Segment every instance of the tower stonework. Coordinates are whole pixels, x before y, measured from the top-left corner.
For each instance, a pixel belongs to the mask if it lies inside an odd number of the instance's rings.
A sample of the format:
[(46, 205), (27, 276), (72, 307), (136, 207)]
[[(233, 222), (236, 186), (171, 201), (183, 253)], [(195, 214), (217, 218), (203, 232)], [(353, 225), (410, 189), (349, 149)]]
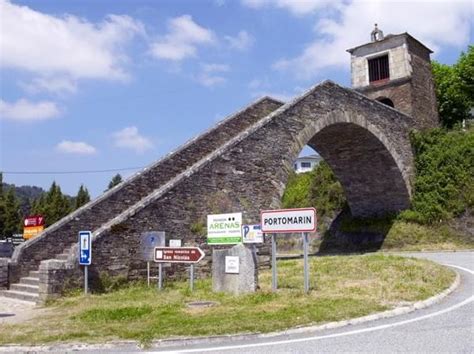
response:
[(432, 51), (408, 33), (384, 36), (377, 26), (371, 35), (372, 42), (347, 50), (351, 55), (352, 87), (370, 98), (386, 104), (416, 119), (418, 128), (423, 129), (437, 127), (439, 122), (434, 84), (431, 68), (430, 55)]

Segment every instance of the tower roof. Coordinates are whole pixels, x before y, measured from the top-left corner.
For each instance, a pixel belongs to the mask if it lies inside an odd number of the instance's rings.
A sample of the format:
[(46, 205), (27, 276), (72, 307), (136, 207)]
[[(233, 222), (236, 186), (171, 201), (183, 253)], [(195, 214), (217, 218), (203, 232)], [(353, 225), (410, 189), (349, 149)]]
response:
[(369, 47), (374, 46), (374, 47), (380, 44), (380, 43), (387, 42), (396, 38), (401, 38), (408, 39), (412, 40), (416, 42), (424, 48), (430, 53), (433, 53), (433, 51), (418, 40), (412, 36), (407, 32), (403, 32), (405, 33), (395, 34), (390, 34), (386, 35), (383, 39), (373, 42), (371, 42), (354, 47), (346, 50), (348, 52), (352, 54), (353, 54), (353, 52), (362, 47)]

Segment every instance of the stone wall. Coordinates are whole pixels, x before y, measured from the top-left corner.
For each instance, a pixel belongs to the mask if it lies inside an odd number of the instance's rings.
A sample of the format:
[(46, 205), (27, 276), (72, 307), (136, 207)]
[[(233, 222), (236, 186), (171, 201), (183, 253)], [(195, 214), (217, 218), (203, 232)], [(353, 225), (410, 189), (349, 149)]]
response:
[(10, 275), (12, 282), (18, 281), (21, 276), (27, 275), (30, 270), (36, 269), (41, 261), (52, 258), (75, 243), (79, 230), (96, 230), (108, 221), (126, 210), (180, 174), (185, 173), (188, 168), (218, 148), (232, 137), (237, 135), (244, 130), (282, 105), (281, 102), (266, 97), (259, 100), (221, 122), (211, 129), (186, 143), (176, 151), (169, 154), (105, 194), (84, 206), (45, 230), (41, 235), (23, 244), (15, 249)]
[(8, 269), (9, 259), (4, 258), (0, 258), (0, 289), (8, 289), (9, 285), (8, 276)]

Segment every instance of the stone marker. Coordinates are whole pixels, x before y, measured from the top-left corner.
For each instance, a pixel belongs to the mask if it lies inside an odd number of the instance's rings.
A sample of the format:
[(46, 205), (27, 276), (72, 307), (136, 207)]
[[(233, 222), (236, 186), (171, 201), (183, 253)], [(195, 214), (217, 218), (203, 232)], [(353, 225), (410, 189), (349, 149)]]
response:
[[(212, 258), (212, 273), (213, 291), (218, 292), (227, 292), (236, 295), (255, 292), (257, 288), (258, 277), (256, 259), (250, 249), (246, 248), (242, 243), (229, 249), (218, 250), (214, 248)], [(225, 273), (225, 260), (226, 256), (234, 256), (239, 257), (239, 273), (237, 274)]]

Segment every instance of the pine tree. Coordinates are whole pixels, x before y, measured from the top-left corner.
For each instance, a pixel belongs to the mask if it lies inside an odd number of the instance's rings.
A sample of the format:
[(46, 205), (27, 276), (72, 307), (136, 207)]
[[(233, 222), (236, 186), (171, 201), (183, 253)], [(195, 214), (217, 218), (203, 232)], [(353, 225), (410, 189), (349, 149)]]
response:
[(43, 215), (45, 219), (45, 225), (50, 226), (70, 213), (72, 209), (69, 201), (67, 197), (63, 195), (59, 186), (54, 181), (46, 194), (42, 196), (33, 203), (33, 212), (36, 214)]
[(109, 190), (115, 186), (122, 182), (122, 176), (120, 174), (116, 174), (111, 180), (108, 185), (108, 189), (106, 190)]
[(12, 186), (7, 193), (3, 197), (3, 205), (4, 209), (3, 213), (4, 217), (3, 226), (3, 236), (10, 236), (15, 233), (20, 233), (20, 226), (22, 223), (22, 219), (20, 207), (20, 204), (15, 194), (14, 188)]
[(88, 191), (86, 187), (84, 187), (81, 183), (79, 190), (75, 199), (75, 209), (77, 209), (79, 208), (90, 201), (90, 196)]

